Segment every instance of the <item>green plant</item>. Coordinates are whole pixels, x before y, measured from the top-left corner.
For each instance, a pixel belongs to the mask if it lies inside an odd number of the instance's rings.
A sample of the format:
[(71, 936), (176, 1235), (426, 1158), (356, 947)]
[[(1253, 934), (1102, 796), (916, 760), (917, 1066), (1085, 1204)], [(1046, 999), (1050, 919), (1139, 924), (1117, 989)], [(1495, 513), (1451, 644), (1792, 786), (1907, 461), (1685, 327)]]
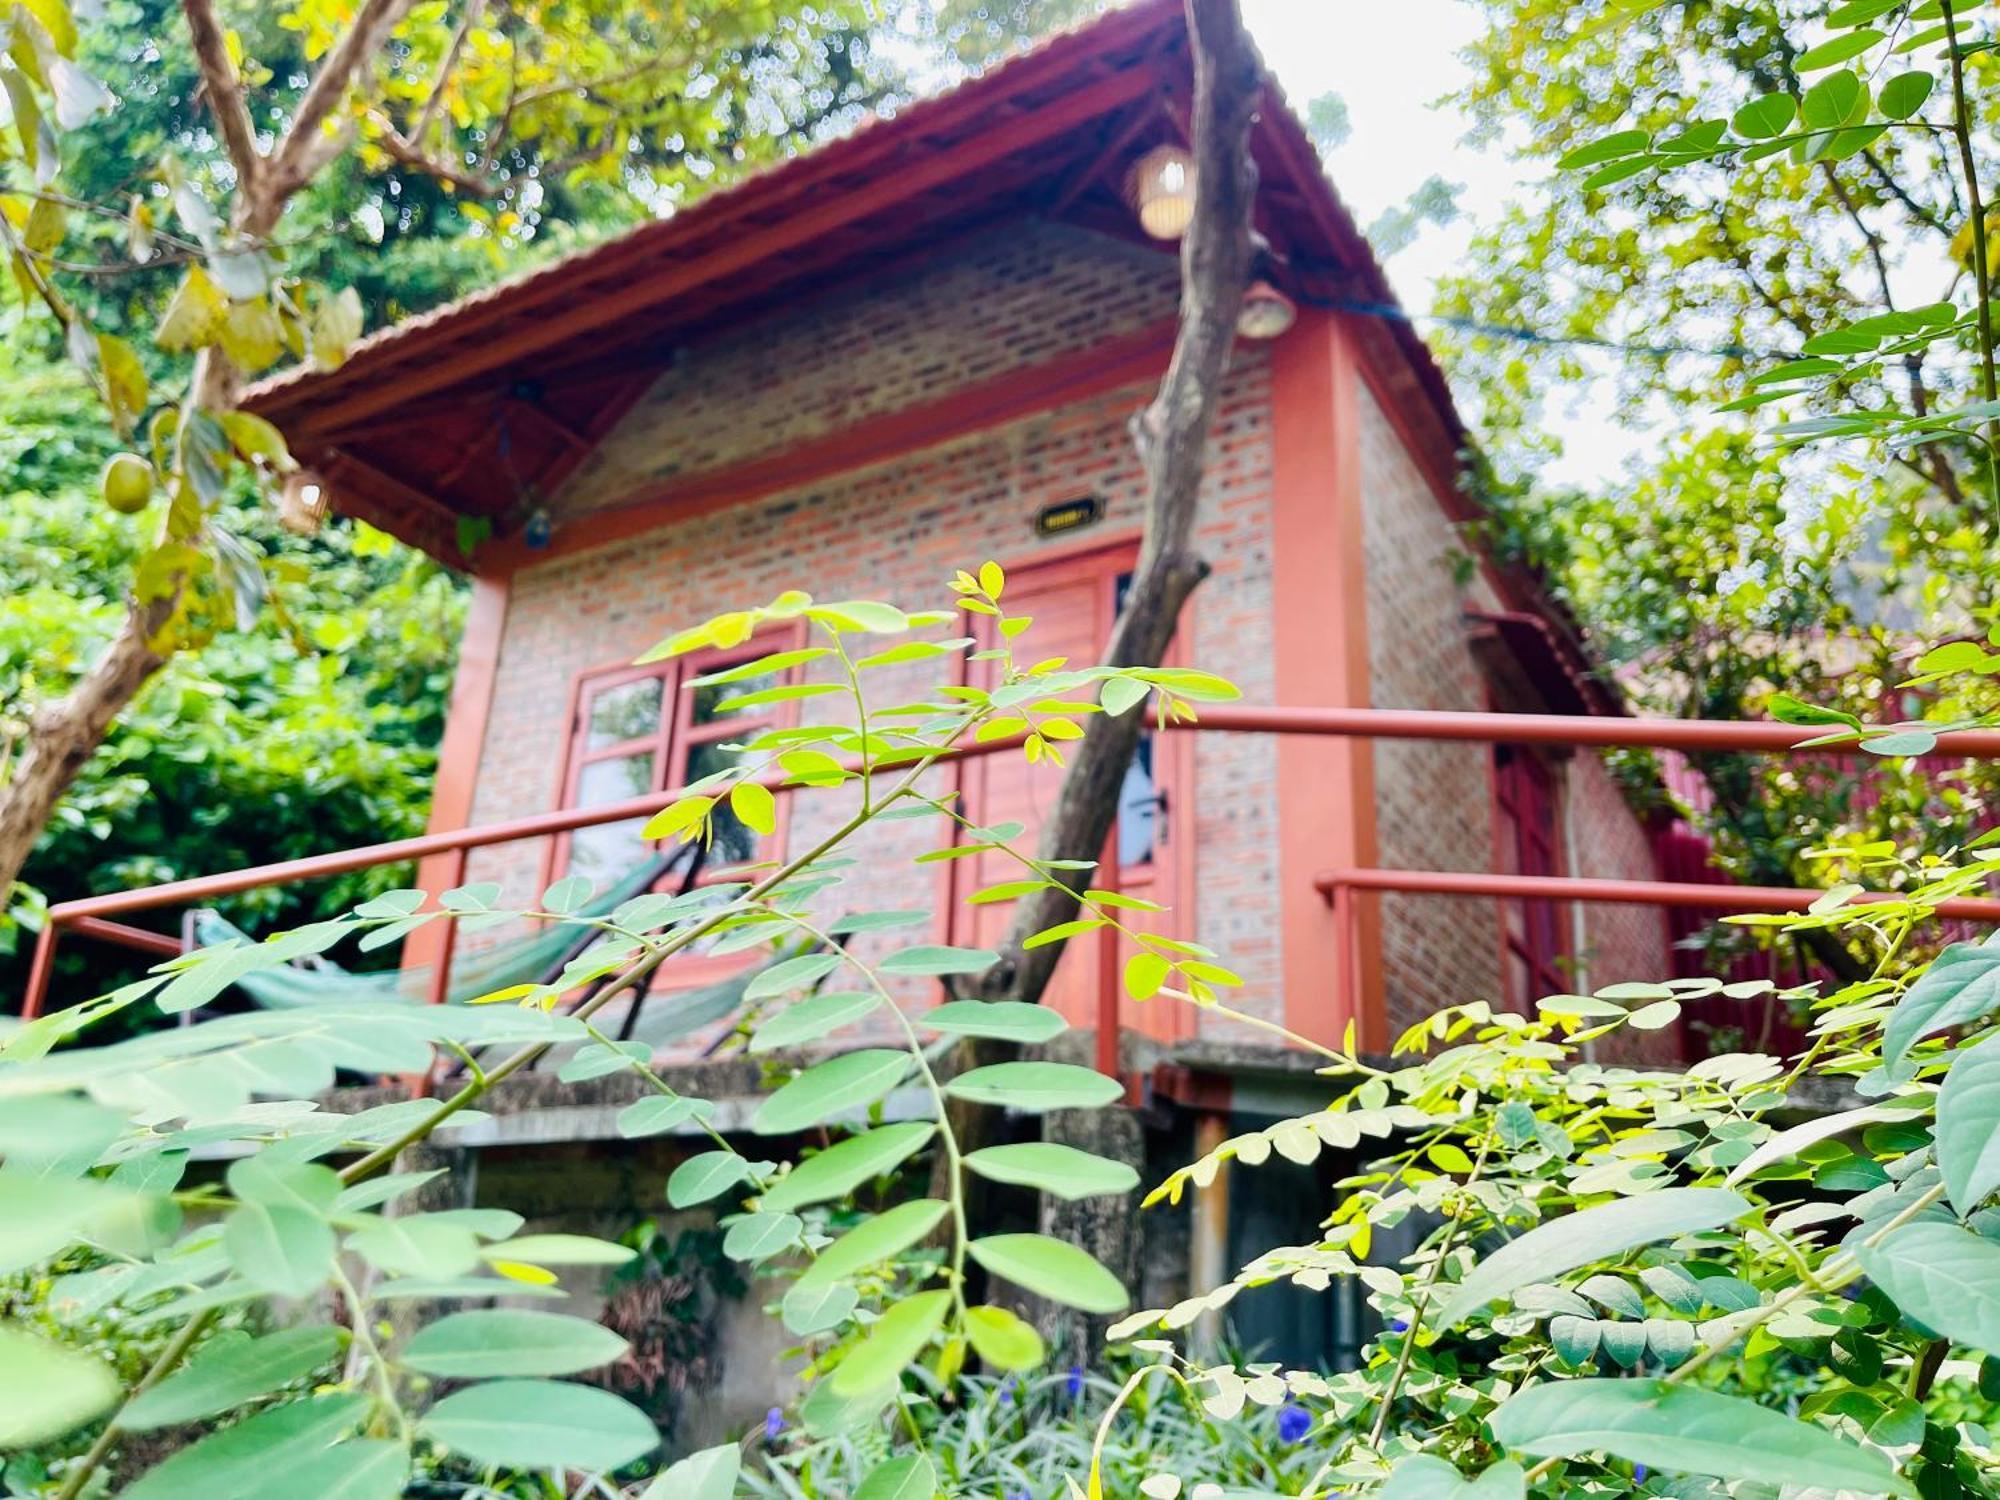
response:
[[(386, 891), (341, 916), (263, 942), (205, 948), (101, 999), (20, 1027), (0, 1041), (0, 1108), (15, 1107), (18, 1133), (0, 1140), (0, 1265), (27, 1266), (80, 1241), (109, 1256), (106, 1293), (180, 1329), (130, 1395), (74, 1349), (26, 1339), (0, 1379), (17, 1398), (45, 1391), (46, 1402), (0, 1425), (0, 1443), (59, 1434), (117, 1407), (91, 1448), (62, 1472), (59, 1494), (78, 1495), (130, 1430), (129, 1409), (202, 1377), (224, 1389), (204, 1414), (221, 1417), (269, 1394), (262, 1350), (243, 1351), (229, 1375), (179, 1364), (225, 1306), (331, 1295), (344, 1310), (347, 1379), (310, 1401), (265, 1408), (162, 1463), (132, 1489), (143, 1500), (253, 1482), (267, 1470), (338, 1477), (358, 1494), (394, 1493), (418, 1451), (444, 1450), (485, 1477), (550, 1469), (617, 1472), (651, 1452), (658, 1436), (647, 1416), (609, 1392), (548, 1378), (596, 1369), (630, 1350), (611, 1330), (559, 1314), (498, 1310), (461, 1312), (385, 1342), (380, 1309), (408, 1297), (486, 1298), (548, 1288), (556, 1265), (630, 1263), (631, 1248), (572, 1236), (519, 1234), (519, 1216), (486, 1209), (384, 1214), (424, 1179), (386, 1168), (553, 1044), (584, 1044), (572, 1066), (633, 1071), (653, 1087), (619, 1119), (633, 1138), (706, 1119), (712, 1105), (674, 1092), (647, 1066), (647, 1048), (613, 1041), (591, 1019), (676, 952), (792, 951), (750, 982), (754, 1043), (809, 1044), (866, 1020), (884, 1023), (897, 1044), (842, 1052), (797, 1070), (759, 1107), (752, 1131), (782, 1137), (853, 1119), (907, 1080), (930, 1099), (930, 1117), (858, 1129), (789, 1167), (745, 1157), (722, 1135), (669, 1180), (670, 1206), (722, 1203), (725, 1256), (747, 1267), (802, 1258), (781, 1310), (821, 1375), (806, 1411), (859, 1422), (900, 1403), (906, 1366), (922, 1361), (947, 1383), (971, 1356), (1004, 1371), (1040, 1364), (1041, 1338), (1009, 1310), (969, 1300), (968, 1266), (1089, 1313), (1121, 1310), (1126, 1290), (1083, 1250), (1037, 1234), (978, 1235), (963, 1208), (970, 1173), (1076, 1195), (1129, 1189), (1131, 1168), (1059, 1146), (998, 1146), (962, 1154), (946, 1101), (1037, 1111), (1105, 1106), (1122, 1092), (1115, 1081), (1062, 1061), (1007, 1061), (941, 1077), (929, 1037), (1047, 1043), (1065, 1024), (1044, 1007), (964, 1000), (913, 1012), (907, 1002), (940, 976), (980, 972), (991, 953), (897, 939), (932, 916), (918, 909), (816, 915), (837, 893), (853, 838), (876, 821), (916, 816), (942, 821), (952, 838), (919, 863), (997, 850), (1015, 858), (1021, 875), (971, 897), (988, 903), (1087, 878), (1088, 865), (1013, 853), (1018, 828), (978, 828), (926, 782), (926, 771), (962, 745), (1015, 738), (1028, 760), (1059, 760), (1085, 714), (1135, 712), (1150, 697), (1167, 724), (1235, 690), (1193, 668), (1070, 668), (1015, 655), (1028, 621), (1006, 613), (1002, 570), (990, 563), (954, 580), (960, 611), (994, 619), (993, 688), (939, 685), (912, 702), (882, 703), (866, 687), (885, 672), (943, 673), (976, 643), (935, 633), (957, 617), (859, 601), (820, 604), (799, 593), (708, 621), (661, 644), (661, 655), (744, 641), (766, 624), (802, 624), (816, 642), (699, 679), (699, 687), (738, 686), (723, 708), (811, 698), (848, 716), (750, 737), (739, 762), (703, 779), (649, 824), (653, 837), (705, 838), (723, 806), (754, 830), (774, 827), (776, 783), (844, 795), (848, 810), (834, 831), (780, 865), (680, 896), (641, 895), (606, 917), (586, 917), (588, 881), (561, 879), (531, 912), (501, 913), (490, 885), (446, 891), (431, 912), (418, 891)], [(475, 925), (520, 917), (596, 929), (603, 938), (552, 984), (514, 985), (471, 1007), (339, 1007), (237, 1016), (96, 1048), (56, 1046), (142, 1003), (178, 1015), (210, 1000), (243, 974), (355, 941), (374, 949), (438, 920)], [(1206, 950), (1144, 930), (1152, 902), (1085, 888), (1081, 913), (1048, 936), (1116, 926), (1136, 945), (1127, 975), (1136, 995), (1177, 994), (1231, 1015), (1219, 992), (1239, 981)], [(335, 1066), (392, 1073), (422, 1071), (435, 1045), (459, 1055), (470, 1078), (456, 1094), (343, 1117), (249, 1105), (253, 1094), (301, 1099), (330, 1082)], [(845, 1199), (923, 1150), (941, 1157), (939, 1196), (901, 1203), (832, 1235), (809, 1230), (807, 1212)], [(182, 1188), (186, 1145), (196, 1139), (241, 1151), (222, 1182)], [(942, 1251), (901, 1261), (895, 1298), (864, 1308), (856, 1282), (937, 1232)], [(28, 1170), (60, 1135), (75, 1142), (52, 1177)], [(558, 1001), (593, 980), (611, 981), (572, 1012)], [(434, 1381), (466, 1382), (423, 1408)]]

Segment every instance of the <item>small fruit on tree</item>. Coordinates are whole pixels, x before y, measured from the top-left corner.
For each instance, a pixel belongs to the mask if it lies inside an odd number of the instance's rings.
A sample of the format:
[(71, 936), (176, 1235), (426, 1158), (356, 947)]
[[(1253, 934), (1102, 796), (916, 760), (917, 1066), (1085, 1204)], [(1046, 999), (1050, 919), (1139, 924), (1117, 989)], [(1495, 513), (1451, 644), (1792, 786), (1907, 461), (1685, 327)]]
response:
[(115, 512), (130, 515), (144, 511), (152, 498), (154, 479), (152, 467), (142, 456), (128, 452), (113, 454), (104, 467), (101, 477), (101, 488), (105, 502)]

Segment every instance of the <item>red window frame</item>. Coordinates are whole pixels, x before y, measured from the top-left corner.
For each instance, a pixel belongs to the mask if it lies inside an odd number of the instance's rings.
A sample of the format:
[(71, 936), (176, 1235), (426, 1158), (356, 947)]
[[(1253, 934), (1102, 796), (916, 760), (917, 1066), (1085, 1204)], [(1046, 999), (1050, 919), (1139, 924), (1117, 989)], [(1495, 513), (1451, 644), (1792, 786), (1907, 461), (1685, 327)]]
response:
[[(1503, 873), (1553, 877), (1563, 874), (1560, 807), (1555, 773), (1546, 760), (1527, 746), (1495, 745), (1493, 769), (1496, 853)], [(1572, 954), (1566, 919), (1567, 905), (1547, 900), (1502, 902), (1502, 941), (1508, 999), (1515, 1009), (1526, 1012), (1540, 996), (1564, 992), (1572, 982), (1568, 970)]]
[[(626, 661), (577, 673), (570, 689), (563, 758), (556, 786), (556, 810), (575, 809), (582, 777), (590, 765), (648, 754), (653, 761), (646, 791), (662, 792), (685, 783), (682, 769), (692, 753), (708, 743), (747, 739), (767, 729), (789, 727), (797, 722), (797, 700), (733, 713), (706, 723), (695, 722), (695, 693), (688, 685), (703, 675), (790, 649), (801, 642), (804, 632), (794, 628), (765, 631), (734, 647), (709, 648), (641, 667)], [(595, 699), (607, 691), (650, 679), (661, 682), (661, 711), (655, 731), (598, 747), (589, 745), (589, 712)], [(751, 864), (771, 857), (785, 846), (790, 798), (778, 798), (775, 832), (759, 838)], [(548, 884), (568, 869), (572, 836), (564, 833), (553, 840), (544, 861), (543, 884)], [(724, 878), (735, 865), (705, 869), (703, 880)], [(799, 680), (796, 666), (777, 675), (782, 684)]]

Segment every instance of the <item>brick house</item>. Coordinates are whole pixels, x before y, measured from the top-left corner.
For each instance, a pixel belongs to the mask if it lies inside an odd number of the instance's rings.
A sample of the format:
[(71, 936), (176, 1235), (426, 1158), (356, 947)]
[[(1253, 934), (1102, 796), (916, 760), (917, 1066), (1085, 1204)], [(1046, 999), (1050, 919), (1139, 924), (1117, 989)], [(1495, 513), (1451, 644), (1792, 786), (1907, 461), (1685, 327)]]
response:
[[(474, 591), (436, 792), (434, 830), (490, 824), (667, 789), (711, 767), (744, 720), (714, 719), (681, 682), (724, 656), (638, 669), (631, 659), (677, 626), (790, 589), (932, 607), (954, 569), (994, 558), (1009, 570), (1009, 603), (1035, 616), (1035, 654), (1090, 658), (1108, 630), (1138, 539), (1142, 478), (1124, 424), (1152, 393), (1170, 348), (1180, 272), (1174, 245), (1140, 226), (1129, 193), (1135, 163), (1183, 141), (1191, 78), (1180, 0), (1145, 0), (620, 238), (365, 339), (339, 370), (281, 375), (251, 393), (335, 505), (472, 574)], [(1566, 620), (1527, 574), (1480, 550), (1462, 483), (1465, 435), (1445, 384), (1275, 86), (1254, 133), (1269, 277), (1297, 314), (1276, 338), (1240, 340), (1210, 452), (1198, 545), (1213, 567), (1182, 623), (1179, 658), (1234, 679), (1251, 705), (1620, 713)], [(1353, 901), (1351, 944), (1316, 877), (1339, 867), (1654, 876), (1649, 832), (1596, 757), (1494, 745), (1173, 731), (1152, 740), (1127, 786), (1112, 854), (1120, 886), (1164, 901), (1181, 932), (1213, 947), (1248, 978), (1240, 1007), (1316, 1037), (1337, 1038), (1351, 1017), (1370, 1046), (1446, 1002), (1530, 995), (1664, 972), (1667, 928), (1659, 911), (1393, 894)], [(1309, 1097), (1313, 1081), (1261, 1040), (1181, 1007), (1123, 1003), (1120, 1020), (1165, 1093), (1254, 1114)], [(561, 872), (613, 878), (647, 853), (632, 821), (472, 851), (461, 872), (525, 901)], [(1034, 818), (1060, 774), (993, 758), (937, 773), (981, 819)], [(915, 868), (945, 938), (976, 943), (1005, 913), (959, 899), (994, 876), (968, 860)], [(912, 856), (943, 831), (906, 821), (880, 829), (855, 906), (911, 905)], [(1065, 958), (1053, 1000), (1084, 1026), (1098, 1017), (1104, 958), (1084, 939)], [(833, 811), (813, 795), (793, 800), (775, 838), (725, 837), (737, 856), (802, 848)], [(920, 694), (932, 677), (923, 664), (881, 673), (885, 695)], [(1268, 1202), (1231, 1227), (1269, 1243)], [(713, 960), (689, 959), (674, 983), (710, 975)], [(431, 889), (462, 874), (456, 866), (423, 872)]]

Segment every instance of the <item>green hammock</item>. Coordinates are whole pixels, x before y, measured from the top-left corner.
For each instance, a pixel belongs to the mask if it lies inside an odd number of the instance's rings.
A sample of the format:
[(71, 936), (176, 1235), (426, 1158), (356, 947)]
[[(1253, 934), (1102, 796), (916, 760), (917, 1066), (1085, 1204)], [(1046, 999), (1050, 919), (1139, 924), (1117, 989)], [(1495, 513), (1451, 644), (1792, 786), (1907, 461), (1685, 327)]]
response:
[[(428, 999), (432, 972), (430, 965), (358, 974), (324, 963), (315, 968), (285, 967), (247, 972), (236, 979), (235, 986), (264, 1010), (296, 1009), (324, 1003), (417, 1003)], [(579, 929), (567, 923), (545, 923), (531, 936), (453, 959), (447, 1002), (457, 1004), (511, 985), (544, 981), (578, 943)], [(672, 865), (671, 859), (654, 859), (634, 868), (617, 884), (594, 897), (578, 914), (600, 918), (655, 885)], [(192, 939), (198, 947), (209, 947), (233, 940), (249, 944), (255, 941), (212, 910), (198, 910), (192, 914)]]

